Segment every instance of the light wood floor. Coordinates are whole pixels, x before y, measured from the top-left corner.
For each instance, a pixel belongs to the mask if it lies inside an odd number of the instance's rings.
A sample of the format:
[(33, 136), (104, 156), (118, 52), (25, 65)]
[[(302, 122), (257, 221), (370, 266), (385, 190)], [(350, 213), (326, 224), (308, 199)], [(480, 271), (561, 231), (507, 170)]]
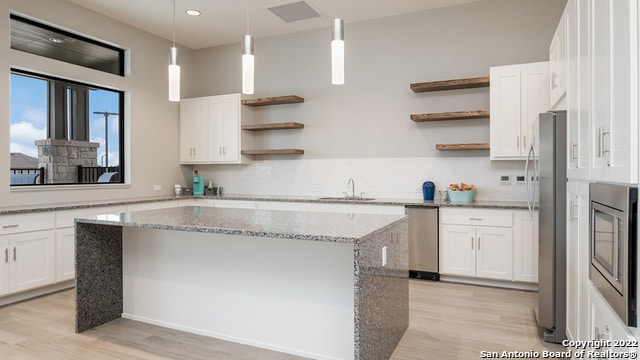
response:
[[(68, 290), (0, 308), (0, 359), (22, 360), (89, 359), (95, 360), (136, 359), (301, 359), (298, 357), (176, 331), (124, 319), (117, 320), (81, 334), (74, 334), (74, 290)], [(536, 325), (532, 309), (535, 305), (537, 293), (428, 281), (410, 280), (410, 326), (392, 356), (392, 360), (427, 359), (480, 359), (480, 351), (563, 351), (564, 347), (543, 343)]]

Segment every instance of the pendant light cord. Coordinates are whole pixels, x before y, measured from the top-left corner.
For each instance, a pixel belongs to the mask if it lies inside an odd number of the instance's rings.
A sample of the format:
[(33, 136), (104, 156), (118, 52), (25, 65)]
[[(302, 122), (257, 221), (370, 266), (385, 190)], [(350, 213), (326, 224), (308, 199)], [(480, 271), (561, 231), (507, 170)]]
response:
[(246, 0), (246, 34), (249, 35), (249, 20), (250, 22), (249, 15), (249, 1), (251, 0)]
[(176, 0), (173, 0), (173, 37), (172, 35), (173, 43), (173, 47), (175, 47), (175, 37), (176, 29), (175, 22), (176, 4)]

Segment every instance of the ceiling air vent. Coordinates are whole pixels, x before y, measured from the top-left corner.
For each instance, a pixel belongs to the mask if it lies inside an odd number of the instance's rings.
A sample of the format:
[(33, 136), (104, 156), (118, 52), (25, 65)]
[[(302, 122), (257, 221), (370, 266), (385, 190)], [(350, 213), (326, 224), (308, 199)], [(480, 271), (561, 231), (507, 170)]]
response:
[(276, 15), (286, 22), (289, 23), (321, 17), (321, 15), (304, 1), (297, 2), (269, 8), (267, 9)]

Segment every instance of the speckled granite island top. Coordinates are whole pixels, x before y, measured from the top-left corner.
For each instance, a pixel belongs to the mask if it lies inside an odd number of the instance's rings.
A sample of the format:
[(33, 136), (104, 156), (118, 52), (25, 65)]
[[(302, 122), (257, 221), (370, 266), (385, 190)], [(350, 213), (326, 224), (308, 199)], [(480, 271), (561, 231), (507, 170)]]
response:
[(357, 242), (374, 232), (383, 230), (387, 227), (403, 220), (406, 216), (300, 212), (237, 209), (190, 206), (116, 214), (109, 214), (77, 219), (78, 222), (167, 230), (171, 230), (278, 238), (298, 239), (320, 241), (345, 242)]
[(388, 360), (409, 325), (408, 288), (408, 220), (406, 216), (257, 210), (189, 206), (184, 207), (77, 218), (75, 223), (76, 285), (76, 331), (81, 332), (122, 317), (316, 359)]

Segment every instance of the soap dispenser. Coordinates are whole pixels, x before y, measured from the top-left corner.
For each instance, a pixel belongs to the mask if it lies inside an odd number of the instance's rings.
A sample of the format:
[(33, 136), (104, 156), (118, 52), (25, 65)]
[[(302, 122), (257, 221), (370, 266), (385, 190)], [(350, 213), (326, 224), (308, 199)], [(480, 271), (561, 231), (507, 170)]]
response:
[(193, 195), (204, 195), (204, 181), (203, 177), (198, 175), (198, 171), (196, 170), (194, 171), (193, 182)]

